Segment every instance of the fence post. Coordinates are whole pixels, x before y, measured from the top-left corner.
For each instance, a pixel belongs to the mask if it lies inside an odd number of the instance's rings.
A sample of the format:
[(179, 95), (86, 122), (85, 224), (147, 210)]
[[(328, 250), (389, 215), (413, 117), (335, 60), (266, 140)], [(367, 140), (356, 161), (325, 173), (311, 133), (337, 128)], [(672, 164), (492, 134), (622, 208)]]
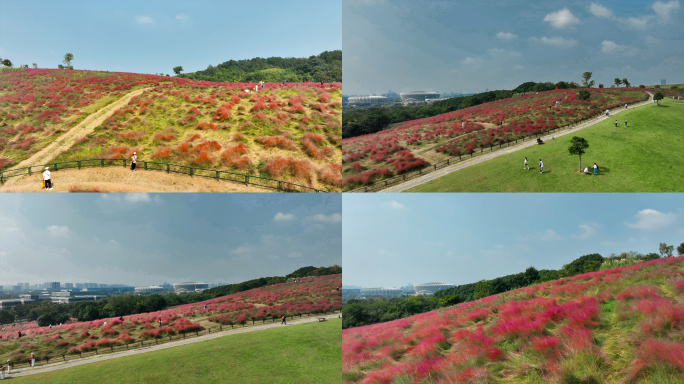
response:
[(4, 172), (0, 172), (0, 184), (4, 184)]
[(220, 180), (220, 172), (218, 171), (216, 171), (216, 179), (217, 181)]
[(81, 160), (77, 161), (79, 171), (81, 168), (81, 161), (79, 161)]
[(104, 159), (101, 159), (101, 166), (104, 167)]
[(56, 162), (53, 166), (53, 167), (56, 172), (57, 168), (57, 164)]
[(126, 159), (122, 159), (122, 165), (125, 169), (126, 165)]
[(280, 181), (278, 181), (277, 188), (280, 192), (282, 189), (282, 182)]
[(193, 172), (194, 168), (190, 167), (190, 176), (192, 177), (193, 176)]
[(167, 174), (169, 174), (170, 170), (170, 166), (167, 162), (166, 166)]
[(245, 175), (245, 185), (246, 187), (249, 183), (249, 176), (247, 175)]
[(147, 170), (148, 169), (147, 166), (147, 162), (146, 161), (142, 162), (144, 163), (144, 169)]

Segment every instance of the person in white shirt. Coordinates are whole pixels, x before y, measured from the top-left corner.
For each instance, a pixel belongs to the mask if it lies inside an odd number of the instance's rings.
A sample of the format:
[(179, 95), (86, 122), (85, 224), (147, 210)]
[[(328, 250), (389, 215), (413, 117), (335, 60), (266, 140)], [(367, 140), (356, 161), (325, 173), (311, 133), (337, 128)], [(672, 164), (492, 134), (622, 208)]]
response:
[(597, 175), (598, 167), (596, 163), (594, 163), (593, 167), (594, 173), (594, 175)]
[(589, 174), (589, 168), (587, 167), (585, 167), (584, 172), (585, 174)]
[(31, 367), (33, 368), (35, 363), (35, 357), (34, 353), (31, 353), (30, 360)]
[(49, 169), (49, 167), (46, 167), (44, 172), (43, 173), (43, 178), (45, 186), (46, 189), (51, 190), (52, 190), (51, 175)]
[(543, 169), (544, 165), (542, 160), (540, 158), (539, 163), (540, 169), (540, 173), (543, 173)]
[(527, 168), (529, 171), (528, 161), (527, 156), (526, 158), (525, 156), (524, 165), (523, 169)]
[(136, 165), (137, 157), (136, 152), (134, 152), (132, 157), (131, 158), (131, 170), (134, 171), (136, 170)]

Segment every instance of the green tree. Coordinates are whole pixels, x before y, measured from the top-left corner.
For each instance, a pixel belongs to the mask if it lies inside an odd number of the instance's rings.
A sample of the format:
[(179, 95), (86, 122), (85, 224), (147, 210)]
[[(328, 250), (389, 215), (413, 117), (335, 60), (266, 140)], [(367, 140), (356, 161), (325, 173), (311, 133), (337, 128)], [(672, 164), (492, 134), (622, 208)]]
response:
[(37, 69), (37, 63), (32, 63), (33, 68), (36, 69)]
[(624, 86), (626, 87), (630, 87), (630, 83), (628, 82), (627, 78), (623, 78), (622, 80), (622, 84), (626, 85)]
[(684, 255), (684, 242), (682, 243), (677, 247), (677, 251), (678, 255)]
[(604, 85), (600, 83), (598, 86), (600, 88), (604, 88)]
[(659, 248), (659, 252), (662, 258), (663, 257), (668, 256), (672, 256), (674, 251), (674, 245), (668, 245), (665, 243), (660, 243)]
[(588, 142), (583, 138), (574, 136), (571, 141), (571, 145), (568, 150), (571, 155), (579, 155), (579, 168), (580, 172), (582, 171), (581, 162), (581, 157), (585, 152), (585, 151), (589, 146)]
[(0, 324), (10, 324), (14, 322), (15, 320), (15, 316), (11, 311), (7, 310), (1, 310), (0, 313)]
[(614, 81), (615, 85), (618, 87), (622, 84), (622, 80), (618, 79), (620, 78), (615, 78)]
[(65, 54), (63, 62), (67, 68), (71, 66), (71, 61), (72, 61), (74, 57), (72, 53), (68, 53), (66, 54)]
[(653, 98), (653, 99), (657, 101), (657, 105), (659, 106), (659, 101), (663, 100), (664, 98), (664, 94), (662, 92), (658, 91), (659, 92), (656, 92)]
[(592, 72), (584, 72), (581, 77), (582, 77), (582, 86), (585, 88), (589, 88), (594, 84), (589, 82), (592, 76)]
[(2, 64), (7, 67), (12, 67), (13, 64), (12, 63), (9, 59), (4, 59), (3, 61), (2, 59)]
[(173, 68), (174, 73), (176, 73), (176, 75), (180, 75), (183, 70), (183, 67), (181, 66), (177, 66)]
[(473, 299), (476, 300), (490, 295), (489, 289), (490, 283), (490, 281), (486, 280), (482, 280), (476, 284), (475, 289), (473, 295)]
[(439, 299), (438, 302), (440, 307), (443, 307), (455, 305), (460, 303), (464, 301), (463, 300), (459, 295), (448, 295)]
[(589, 99), (591, 96), (590, 92), (589, 91), (585, 89), (580, 89), (576, 94), (577, 99), (585, 101)]

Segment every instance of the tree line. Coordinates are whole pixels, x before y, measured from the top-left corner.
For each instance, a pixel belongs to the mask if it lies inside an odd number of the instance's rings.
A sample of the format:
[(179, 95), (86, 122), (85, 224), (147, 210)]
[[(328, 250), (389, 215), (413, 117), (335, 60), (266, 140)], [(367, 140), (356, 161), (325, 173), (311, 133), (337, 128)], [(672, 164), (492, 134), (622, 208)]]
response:
[(479, 93), (472, 95), (455, 97), (427, 104), (394, 105), (387, 107), (364, 108), (345, 110), (342, 117), (343, 138), (349, 138), (381, 131), (396, 123), (435, 116), (454, 111), (511, 97), (520, 94), (531, 92), (541, 92), (556, 89), (572, 89), (579, 88), (578, 83), (561, 81), (556, 83), (548, 82), (541, 83), (529, 82), (524, 83), (512, 90), (498, 90)]
[(290, 82), (342, 82), (342, 50), (325, 51), (318, 55), (314, 55), (307, 58), (284, 58), (280, 57), (256, 58), (245, 60), (230, 60), (214, 66), (210, 64), (205, 70), (189, 73), (181, 74), (182, 66), (175, 67), (174, 71), (179, 77), (218, 82), (282, 82), (286, 80)]
[(158, 311), (174, 306), (198, 302), (262, 287), (305, 277), (330, 275), (342, 273), (342, 267), (335, 265), (328, 267), (303, 267), (285, 276), (277, 276), (254, 279), (240, 283), (221, 286), (205, 290), (201, 293), (192, 293), (179, 295), (172, 293), (141, 296), (127, 295), (111, 297), (98, 301), (57, 304), (47, 301), (39, 303), (20, 305), (8, 309), (0, 310), (0, 324), (9, 324), (21, 319), (37, 322), (39, 326), (45, 326), (63, 323), (67, 322), (70, 318), (75, 318), (81, 321), (90, 321), (105, 318)]
[[(628, 258), (633, 261), (650, 260), (660, 258), (658, 253), (650, 253), (645, 255), (635, 252), (630, 252), (617, 255), (612, 253), (608, 258), (596, 253), (582, 256), (558, 270), (538, 270), (533, 267), (529, 267), (523, 272), (509, 275), (490, 280), (484, 280), (474, 283), (464, 284), (438, 291), (428, 297), (416, 296), (393, 298), (349, 299), (343, 302), (343, 328), (348, 328), (395, 320), (430, 311), (435, 309), (475, 300), (485, 297), (533, 285), (589, 272), (598, 271), (605, 261), (613, 261)], [(660, 253), (664, 256), (671, 255), (674, 247), (669, 248), (661, 246)], [(680, 254), (684, 254), (684, 242), (677, 249)]]

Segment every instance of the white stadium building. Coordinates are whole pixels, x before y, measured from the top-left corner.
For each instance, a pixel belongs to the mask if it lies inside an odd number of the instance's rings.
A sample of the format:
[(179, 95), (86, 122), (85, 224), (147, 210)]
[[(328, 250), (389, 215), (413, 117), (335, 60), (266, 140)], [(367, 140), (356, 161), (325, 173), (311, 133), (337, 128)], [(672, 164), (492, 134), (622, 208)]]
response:
[(396, 288), (363, 288), (359, 291), (361, 296), (370, 297), (376, 296), (381, 297), (379, 296), (386, 297), (397, 297), (403, 295), (403, 290)]
[(440, 99), (440, 93), (435, 92), (417, 91), (413, 91), (415, 92), (400, 93), (400, 97), (402, 102), (406, 103), (411, 102), (425, 102), (429, 99)]
[(426, 283), (422, 284), (414, 285), (414, 289), (416, 294), (421, 295), (431, 295), (440, 290), (451, 288), (456, 286), (452, 284), (436, 283)]
[(348, 104), (354, 104), (358, 105), (363, 104), (383, 104), (389, 102), (388, 98), (384, 96), (352, 96), (348, 98)]
[(135, 291), (136, 294), (146, 294), (161, 293), (165, 291), (164, 287), (158, 286), (147, 286), (143, 287), (135, 287), (134, 291)]
[(178, 293), (183, 292), (200, 292), (203, 290), (208, 289), (208, 283), (190, 282), (179, 283), (173, 284), (174, 291)]

